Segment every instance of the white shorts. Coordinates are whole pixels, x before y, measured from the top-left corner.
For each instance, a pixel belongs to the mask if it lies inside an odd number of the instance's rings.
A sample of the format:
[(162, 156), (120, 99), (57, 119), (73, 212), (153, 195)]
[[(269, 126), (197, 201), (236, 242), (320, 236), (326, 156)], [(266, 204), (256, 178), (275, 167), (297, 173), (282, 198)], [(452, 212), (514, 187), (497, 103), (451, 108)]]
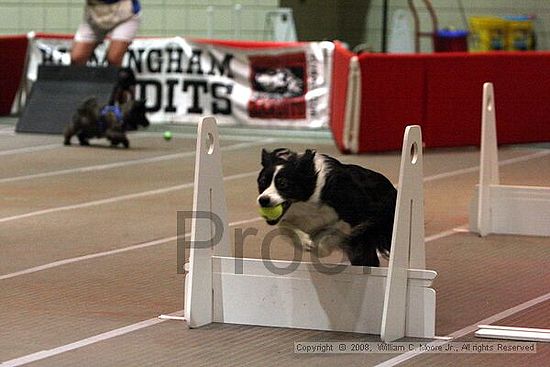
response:
[(101, 42), (108, 34), (112, 40), (115, 40), (131, 42), (135, 37), (138, 31), (141, 20), (141, 13), (136, 14), (128, 20), (120, 24), (111, 30), (103, 32), (93, 28), (85, 21), (80, 25), (73, 39), (78, 42)]

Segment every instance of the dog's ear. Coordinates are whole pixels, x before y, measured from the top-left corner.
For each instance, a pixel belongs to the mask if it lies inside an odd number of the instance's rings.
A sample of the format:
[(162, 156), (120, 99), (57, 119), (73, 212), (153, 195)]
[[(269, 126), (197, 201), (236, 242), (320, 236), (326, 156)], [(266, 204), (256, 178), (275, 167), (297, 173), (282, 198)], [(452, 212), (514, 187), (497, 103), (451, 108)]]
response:
[(267, 167), (272, 164), (271, 155), (267, 150), (263, 149), (262, 150), (261, 159), (261, 163), (263, 167)]
[(291, 159), (291, 158), (295, 156), (295, 153), (291, 151), (287, 148), (277, 148), (279, 149), (275, 149), (272, 153), (274, 157), (276, 160), (283, 161), (287, 161)]
[(314, 157), (316, 153), (316, 151), (311, 149), (306, 149), (305, 153), (299, 158), (307, 160), (313, 160)]
[(296, 164), (299, 169), (302, 169), (299, 167), (307, 167), (307, 165), (311, 165), (315, 156), (316, 152), (315, 150), (307, 149), (305, 152), (298, 157)]
[(279, 148), (272, 151), (273, 152), (267, 152), (264, 148), (262, 151), (262, 166), (266, 167), (271, 165), (280, 164), (290, 161), (296, 158), (297, 154), (289, 149), (287, 148)]

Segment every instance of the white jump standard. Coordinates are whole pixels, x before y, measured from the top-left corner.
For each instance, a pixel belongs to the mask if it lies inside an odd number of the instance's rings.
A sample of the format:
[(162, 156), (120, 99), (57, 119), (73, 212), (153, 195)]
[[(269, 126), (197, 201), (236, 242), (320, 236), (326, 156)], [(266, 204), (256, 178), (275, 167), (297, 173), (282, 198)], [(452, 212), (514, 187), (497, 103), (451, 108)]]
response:
[[(492, 83), (484, 83), (483, 88), (481, 139), (480, 178), (473, 197), (470, 212), (470, 229), (482, 236), (490, 234), (510, 234), (523, 235), (550, 236), (550, 187), (536, 187), (501, 185), (499, 180), (498, 157), (494, 93)], [(475, 332), (476, 337), (529, 341), (550, 342), (550, 329), (542, 329), (487, 325), (479, 325), (479, 330)]]
[[(221, 236), (215, 234), (211, 220), (192, 218), (190, 258), (185, 283), (185, 317), (189, 327), (196, 328), (213, 322), (379, 334), (384, 341), (392, 341), (406, 336), (411, 337), (433, 338), (435, 334), (435, 291), (430, 287), (437, 272), (425, 269), (423, 196), (422, 187), (422, 148), (420, 126), (408, 126), (405, 132), (389, 268), (350, 266), (319, 272), (314, 263), (240, 258), (232, 257), (229, 242), (219, 139), (215, 118), (207, 117), (199, 123), (195, 169), (194, 212), (211, 212), (223, 222), (224, 232)], [(274, 268), (285, 269), (296, 268), (287, 274), (275, 273), (266, 264), (266, 260)], [(209, 240), (212, 246), (204, 246)]]
[(494, 92), (492, 83), (485, 83), (483, 87), (483, 96), (480, 172), (479, 184), (474, 194), (470, 211), (470, 229), (484, 237), (490, 233), (544, 236), (550, 236), (550, 187), (517, 186), (505, 185), (500, 184), (499, 174)]

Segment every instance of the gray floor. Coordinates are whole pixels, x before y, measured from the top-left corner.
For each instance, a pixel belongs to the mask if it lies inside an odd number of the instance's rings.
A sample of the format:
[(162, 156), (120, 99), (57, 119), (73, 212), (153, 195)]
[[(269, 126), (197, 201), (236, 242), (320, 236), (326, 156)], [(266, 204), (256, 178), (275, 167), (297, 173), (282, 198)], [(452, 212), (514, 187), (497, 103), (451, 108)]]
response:
[[(0, 356), (1, 366), (29, 364), (45, 366), (201, 366), (350, 365), (373, 366), (383, 363), (421, 366), (438, 365), (542, 366), (550, 360), (550, 345), (539, 343), (535, 354), (419, 354), (414, 356), (395, 354), (294, 354), (295, 341), (379, 341), (379, 336), (216, 324), (192, 331), (181, 321), (159, 321), (158, 315), (182, 311), (184, 275), (176, 274), (176, 212), (191, 209), (195, 138), (195, 127), (153, 126), (149, 131), (131, 135), (131, 150), (111, 149), (103, 140), (88, 148), (62, 146), (60, 136), (13, 134), (14, 118), (1, 118), (0, 123), (0, 290)], [(424, 158), (427, 266), (440, 274), (433, 285), (438, 293), (436, 335), (454, 337), (458, 341), (481, 341), (473, 336), (471, 327), (488, 318), (496, 324), (550, 328), (550, 238), (491, 235), (483, 239), (466, 231), (469, 200), (477, 180), (479, 152), (476, 147), (426, 150)], [(310, 148), (336, 156), (346, 162), (360, 164), (381, 172), (397, 183), (400, 152), (341, 157), (326, 131), (307, 132), (228, 128), (221, 129), (225, 183), (230, 223), (242, 221), (264, 233), (268, 228), (257, 215), (255, 181), (261, 149), (285, 146), (299, 150)], [(548, 186), (550, 182), (550, 152), (548, 144), (501, 146), (499, 153), (503, 183)], [(273, 258), (290, 259), (293, 253), (289, 244), (281, 243), (273, 248)], [(245, 257), (261, 257), (259, 241), (246, 244)], [(174, 131), (174, 138), (168, 142), (162, 140), (162, 130)], [(539, 152), (549, 152), (543, 156), (531, 157)], [(508, 161), (523, 156), (521, 162)]]

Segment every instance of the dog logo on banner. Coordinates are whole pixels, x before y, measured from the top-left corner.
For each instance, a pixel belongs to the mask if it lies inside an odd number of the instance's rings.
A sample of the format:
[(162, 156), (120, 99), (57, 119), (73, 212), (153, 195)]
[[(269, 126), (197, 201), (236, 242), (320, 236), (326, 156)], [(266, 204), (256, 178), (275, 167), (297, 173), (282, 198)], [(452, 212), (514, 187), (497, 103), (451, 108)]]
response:
[(251, 78), (252, 94), (248, 104), (249, 116), (253, 118), (270, 119), (306, 119), (306, 104), (305, 95), (307, 91), (306, 58), (305, 53), (296, 53), (272, 56), (256, 56), (250, 57)]

